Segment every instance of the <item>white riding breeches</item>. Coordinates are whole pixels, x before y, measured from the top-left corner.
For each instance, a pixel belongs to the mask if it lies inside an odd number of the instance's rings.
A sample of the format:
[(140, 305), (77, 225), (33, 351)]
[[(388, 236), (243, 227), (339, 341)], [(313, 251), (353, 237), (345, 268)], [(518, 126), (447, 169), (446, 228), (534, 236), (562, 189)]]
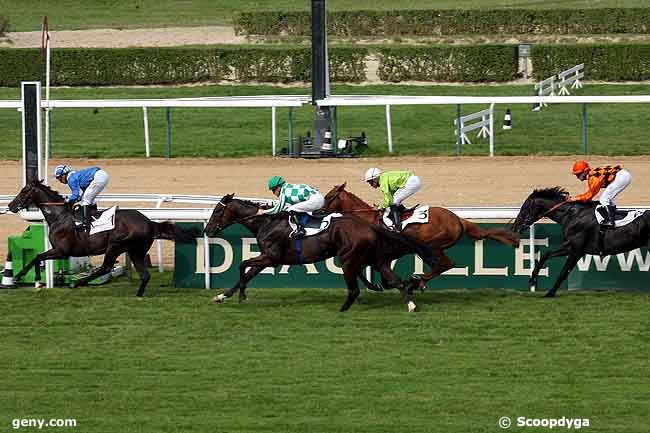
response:
[(86, 189), (83, 194), (80, 203), (82, 206), (95, 204), (95, 199), (98, 194), (105, 188), (109, 181), (109, 176), (106, 172), (102, 170), (98, 170), (95, 174), (93, 180)]
[(610, 205), (615, 205), (614, 198), (626, 188), (631, 183), (632, 177), (630, 173), (627, 170), (623, 169), (617, 173), (615, 178), (612, 183), (607, 186), (603, 192), (600, 198), (600, 204), (605, 206)]
[(324, 198), (321, 193), (316, 193), (311, 195), (306, 201), (297, 203), (288, 207), (286, 210), (288, 211), (303, 212), (311, 214), (313, 212), (323, 208), (325, 203)]
[(400, 204), (407, 198), (419, 191), (422, 185), (421, 181), (419, 177), (412, 174), (407, 180), (404, 186), (396, 191), (393, 197), (392, 205), (396, 205)]

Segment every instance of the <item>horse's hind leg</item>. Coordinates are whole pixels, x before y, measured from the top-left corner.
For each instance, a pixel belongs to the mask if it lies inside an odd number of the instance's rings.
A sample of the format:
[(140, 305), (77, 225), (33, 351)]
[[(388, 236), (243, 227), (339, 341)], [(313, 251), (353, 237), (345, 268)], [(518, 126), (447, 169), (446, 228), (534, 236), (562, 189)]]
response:
[(431, 270), (431, 271), (423, 275), (412, 278), (412, 288), (416, 288), (422, 290), (425, 288), (427, 283), (432, 279), (453, 268), (454, 267), (454, 263), (449, 257), (442, 253), (438, 262)]
[(406, 284), (400, 279), (398, 275), (393, 272), (390, 267), (390, 263), (382, 263), (378, 268), (382, 276), (382, 279), (391, 287), (397, 287), (402, 295), (403, 298), (407, 304), (409, 312), (414, 312), (417, 307), (413, 300), (413, 293), (411, 289), (410, 285)]
[(106, 274), (111, 272), (113, 265), (118, 257), (123, 251), (114, 246), (113, 247), (109, 247), (105, 253), (103, 262), (101, 266), (93, 271), (91, 274), (79, 280), (76, 284), (78, 286), (85, 286), (91, 281), (98, 277)]
[(150, 274), (147, 268), (146, 263), (146, 253), (139, 249), (129, 251), (128, 254), (136, 270), (140, 276), (140, 285), (137, 292), (136, 297), (142, 297), (144, 293), (145, 289), (147, 285), (150, 280)]

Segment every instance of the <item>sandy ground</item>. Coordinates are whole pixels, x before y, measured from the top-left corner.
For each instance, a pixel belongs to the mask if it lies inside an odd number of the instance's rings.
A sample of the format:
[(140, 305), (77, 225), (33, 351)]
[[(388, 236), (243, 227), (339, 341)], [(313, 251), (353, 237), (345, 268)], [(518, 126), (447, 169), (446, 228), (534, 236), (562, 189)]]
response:
[[(574, 195), (586, 188), (569, 173), (574, 157), (463, 157), (459, 159), (441, 157), (362, 158), (350, 160), (311, 160), (261, 157), (236, 159), (179, 159), (69, 160), (65, 162), (75, 167), (99, 165), (110, 173), (111, 181), (105, 192), (115, 193), (203, 194), (220, 195), (233, 192), (240, 196), (272, 198), (266, 187), (266, 181), (272, 175), (281, 173), (288, 181), (305, 182), (315, 186), (325, 193), (335, 185), (347, 181), (349, 189), (369, 202), (380, 203), (381, 195), (360, 180), (364, 171), (372, 166), (388, 169), (411, 169), (423, 179), (424, 187), (410, 202), (451, 207), (488, 206), (519, 206), (534, 187), (564, 186)], [(618, 158), (614, 161), (601, 157), (589, 159), (592, 165), (613, 162), (623, 164), (635, 177), (632, 184), (619, 200), (619, 205), (650, 205), (650, 189), (645, 184), (650, 181), (641, 176), (650, 173), (650, 157)], [(20, 161), (0, 161), (0, 194), (17, 194), (22, 180)], [(0, 215), (0, 239), (5, 239), (8, 235), (20, 233), (27, 224), (16, 215)], [(172, 244), (166, 241), (165, 254), (167, 263), (171, 263)], [(0, 258), (6, 255), (6, 241), (0, 243)], [(54, 188), (67, 193), (63, 185), (56, 184)], [(154, 248), (151, 255), (155, 259)]]
[[(52, 48), (80, 47), (91, 48), (159, 47), (164, 46), (195, 45), (228, 44), (246, 43), (246, 37), (236, 36), (232, 27), (220, 26), (210, 27), (190, 27), (143, 29), (110, 29), (51, 31)], [(36, 32), (9, 32), (6, 38), (0, 39), (0, 47), (29, 48), (41, 47), (41, 31)]]

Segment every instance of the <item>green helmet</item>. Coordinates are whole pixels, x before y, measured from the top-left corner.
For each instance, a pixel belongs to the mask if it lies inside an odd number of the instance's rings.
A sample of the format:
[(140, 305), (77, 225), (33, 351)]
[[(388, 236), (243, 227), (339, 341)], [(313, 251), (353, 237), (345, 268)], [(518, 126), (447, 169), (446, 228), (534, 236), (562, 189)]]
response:
[(285, 181), (281, 176), (275, 175), (269, 179), (268, 186), (269, 190), (273, 191), (274, 190), (279, 186), (284, 185)]

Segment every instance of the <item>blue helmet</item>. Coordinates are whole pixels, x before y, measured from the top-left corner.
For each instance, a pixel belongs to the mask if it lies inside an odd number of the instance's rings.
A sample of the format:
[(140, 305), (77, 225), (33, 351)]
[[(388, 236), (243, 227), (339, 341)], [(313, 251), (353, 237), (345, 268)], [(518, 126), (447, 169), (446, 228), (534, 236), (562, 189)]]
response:
[(70, 167), (66, 165), (58, 165), (55, 169), (54, 176), (55, 174), (55, 178), (59, 179), (64, 175), (68, 174), (72, 171)]

